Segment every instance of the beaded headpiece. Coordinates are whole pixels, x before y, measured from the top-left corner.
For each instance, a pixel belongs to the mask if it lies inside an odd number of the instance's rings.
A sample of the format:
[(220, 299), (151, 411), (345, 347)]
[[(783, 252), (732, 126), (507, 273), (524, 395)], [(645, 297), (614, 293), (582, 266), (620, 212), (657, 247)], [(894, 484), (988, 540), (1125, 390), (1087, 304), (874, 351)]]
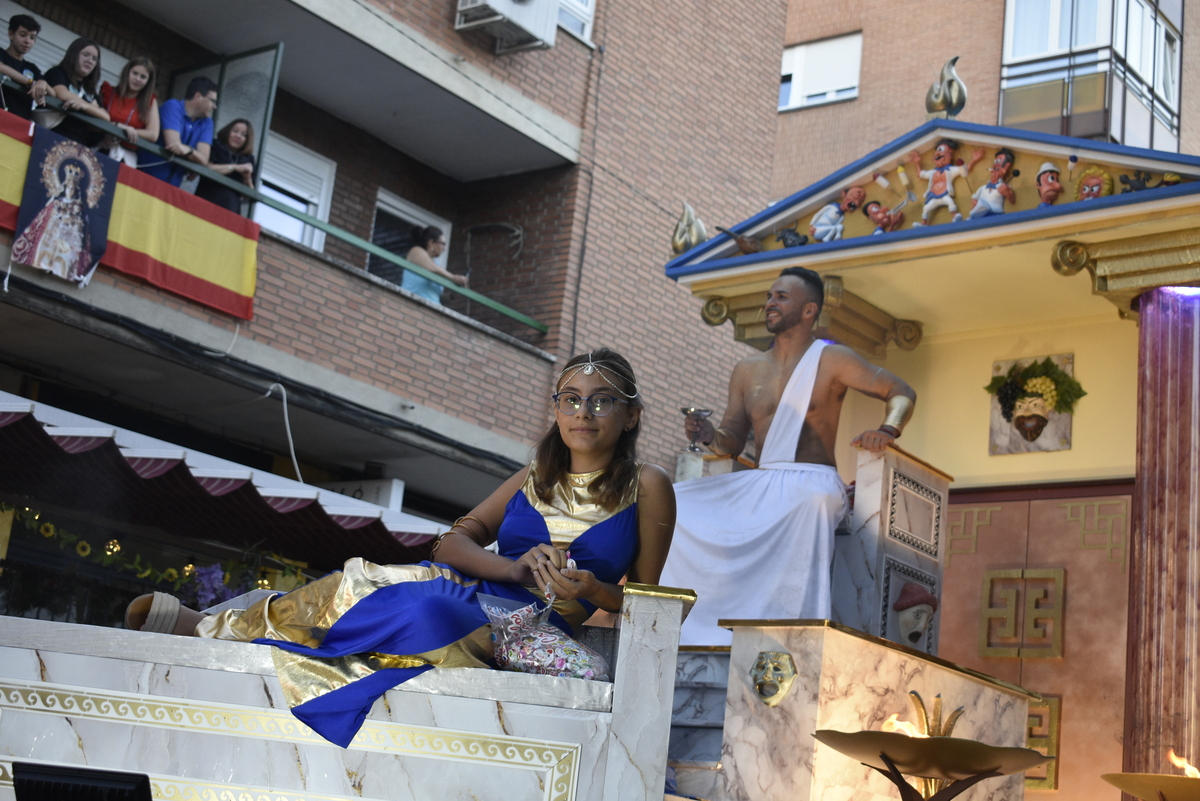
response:
[(633, 394), (627, 393), (610, 379), (603, 370), (612, 370), (620, 375), (613, 367), (600, 362), (593, 361), (592, 352), (589, 350), (587, 362), (568, 366), (561, 371), (555, 385), (561, 386), (564, 380), (568, 380), (581, 372), (585, 375), (598, 374), (605, 382), (627, 399), (636, 399), (639, 393), (636, 383), (631, 377), (623, 376), (632, 385), (635, 390)]

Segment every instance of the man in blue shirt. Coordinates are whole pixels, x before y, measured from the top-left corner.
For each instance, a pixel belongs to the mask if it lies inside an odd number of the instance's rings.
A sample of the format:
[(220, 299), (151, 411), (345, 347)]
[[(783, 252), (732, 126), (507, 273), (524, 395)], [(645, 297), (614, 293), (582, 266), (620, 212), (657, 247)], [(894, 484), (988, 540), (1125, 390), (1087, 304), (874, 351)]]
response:
[(207, 167), (213, 135), (213, 123), (211, 118), (217, 106), (218, 86), (206, 77), (196, 77), (188, 84), (184, 100), (172, 99), (162, 104), (160, 111), (161, 133), (157, 143), (178, 157), (175, 161), (163, 162), (162, 157), (139, 149), (139, 167), (145, 172), (178, 187), (187, 173), (187, 168), (179, 164), (180, 160), (189, 160)]

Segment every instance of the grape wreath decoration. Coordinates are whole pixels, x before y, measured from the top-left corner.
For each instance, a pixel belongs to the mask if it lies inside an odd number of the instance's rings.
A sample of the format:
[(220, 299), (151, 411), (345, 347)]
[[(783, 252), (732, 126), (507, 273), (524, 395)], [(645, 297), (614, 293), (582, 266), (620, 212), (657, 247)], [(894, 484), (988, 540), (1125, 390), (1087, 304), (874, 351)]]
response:
[(1019, 399), (1040, 396), (1045, 402), (1047, 407), (1061, 414), (1072, 414), (1076, 402), (1087, 394), (1078, 381), (1064, 371), (1047, 356), (1042, 362), (1035, 361), (1023, 368), (1015, 363), (1005, 376), (995, 376), (984, 389), (997, 396), (1004, 419), (1011, 423), (1015, 405)]

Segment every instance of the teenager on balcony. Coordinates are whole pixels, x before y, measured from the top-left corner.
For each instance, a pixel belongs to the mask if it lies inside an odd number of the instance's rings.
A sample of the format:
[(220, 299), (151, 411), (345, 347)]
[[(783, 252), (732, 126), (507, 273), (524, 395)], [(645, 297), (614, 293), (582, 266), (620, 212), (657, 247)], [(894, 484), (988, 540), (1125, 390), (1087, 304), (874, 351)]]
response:
[(30, 120), (34, 103), (40, 105), (45, 95), (50, 89), (38, 67), (24, 58), (37, 41), (41, 27), (37, 20), (28, 15), (17, 14), (10, 17), (8, 27), (9, 45), (7, 49), (0, 51), (0, 74), (19, 84), (21, 88), (15, 88), (9, 85), (5, 85), (0, 96), (5, 110)]
[(154, 90), (156, 71), (154, 63), (148, 57), (140, 56), (130, 60), (123, 69), (116, 88), (107, 82), (103, 83), (100, 90), (101, 103), (110, 116), (111, 121), (125, 133), (125, 141), (120, 141), (115, 137), (106, 137), (103, 147), (111, 157), (132, 167), (137, 168), (137, 142), (139, 138), (154, 142), (158, 139), (160, 131), (160, 118), (158, 104)]
[[(98, 103), (98, 87), (101, 74), (99, 45), (89, 38), (79, 37), (69, 46), (60, 64), (48, 71), (45, 77), (54, 94), (63, 104), (64, 109), (81, 113), (105, 121), (110, 121), (109, 113)], [(94, 147), (102, 141), (103, 134), (83, 121), (70, 115), (63, 115), (60, 122), (53, 126), (56, 133), (89, 147)]]
[(161, 127), (158, 144), (179, 158), (166, 162), (159, 156), (143, 150), (139, 151), (139, 165), (142, 170), (177, 187), (181, 184), (188, 170), (180, 161), (190, 161), (208, 167), (213, 134), (212, 116), (217, 106), (218, 87), (212, 80), (201, 76), (191, 80), (186, 88), (184, 100), (170, 99), (163, 103), (160, 111)]

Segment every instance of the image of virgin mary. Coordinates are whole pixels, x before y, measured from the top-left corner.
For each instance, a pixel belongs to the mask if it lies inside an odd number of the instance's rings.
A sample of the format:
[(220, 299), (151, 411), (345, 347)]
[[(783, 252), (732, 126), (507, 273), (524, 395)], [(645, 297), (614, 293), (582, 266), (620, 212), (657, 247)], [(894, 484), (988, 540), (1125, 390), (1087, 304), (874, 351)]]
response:
[(79, 282), (89, 277), (93, 267), (83, 185), (83, 169), (77, 163), (68, 163), (62, 166), (57, 190), (14, 244), (12, 255), (13, 262), (49, 272), (63, 279)]
[(101, 160), (90, 149), (39, 127), (33, 134), (30, 158), (12, 253), (12, 262), (48, 272), (83, 287), (89, 281), (107, 246), (107, 231), (114, 190), (118, 177), (118, 164), (107, 159)]

